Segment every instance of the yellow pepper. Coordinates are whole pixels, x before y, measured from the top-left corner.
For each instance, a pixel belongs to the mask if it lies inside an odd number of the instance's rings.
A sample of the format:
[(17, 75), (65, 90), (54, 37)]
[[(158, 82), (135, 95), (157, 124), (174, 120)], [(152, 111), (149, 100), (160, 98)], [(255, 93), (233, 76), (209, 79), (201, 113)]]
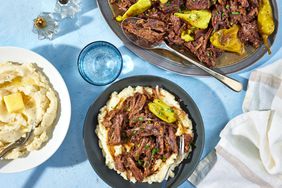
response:
[(173, 109), (162, 101), (158, 99), (155, 99), (154, 101), (148, 104), (149, 110), (155, 115), (162, 120), (168, 123), (172, 123), (176, 121), (176, 116)]
[(261, 35), (263, 39), (263, 41), (265, 45), (268, 50), (268, 53), (271, 54), (270, 46), (268, 41), (268, 37), (274, 32), (275, 28), (275, 22), (274, 24), (272, 9), (269, 0), (261, 0), (259, 5), (258, 22), (258, 26), (259, 32)]
[(217, 48), (221, 49), (226, 51), (235, 52), (241, 55), (245, 53), (245, 50), (244, 45), (240, 40), (238, 37), (239, 26), (237, 25), (233, 25), (231, 28), (227, 29), (222, 29), (212, 34), (212, 35), (210, 38), (210, 40), (211, 44)]
[(194, 41), (194, 37), (192, 36), (191, 35), (193, 31), (192, 30), (188, 30), (186, 31), (182, 31), (181, 34), (181, 39), (182, 39), (186, 42)]
[(211, 12), (207, 10), (193, 10), (189, 11), (185, 11), (184, 13), (175, 13), (174, 15), (179, 18), (182, 19), (187, 22), (191, 25), (197, 28), (202, 29), (206, 29), (208, 26), (211, 19)]
[(116, 19), (119, 23), (120, 22), (129, 17), (136, 16), (139, 14), (140, 14), (144, 12), (150, 8), (152, 4), (151, 0), (138, 0), (136, 3), (129, 7), (129, 9), (121, 16), (117, 16)]
[(160, 0), (160, 3), (164, 4), (168, 2), (168, 0)]

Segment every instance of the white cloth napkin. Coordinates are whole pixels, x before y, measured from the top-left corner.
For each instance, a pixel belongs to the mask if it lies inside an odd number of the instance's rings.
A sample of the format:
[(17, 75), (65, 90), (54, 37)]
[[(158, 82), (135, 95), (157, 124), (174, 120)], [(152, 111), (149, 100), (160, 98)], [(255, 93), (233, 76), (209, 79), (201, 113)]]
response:
[(266, 67), (258, 69), (252, 72), (249, 81), (248, 88), (243, 105), (243, 113), (230, 121), (222, 131), (220, 135), (221, 138), (216, 148), (217, 157), (217, 161), (214, 166), (202, 182), (197, 186), (201, 188), (211, 188), (232, 187), (236, 188), (241, 187), (273, 187), (282, 188), (282, 60), (280, 60)]

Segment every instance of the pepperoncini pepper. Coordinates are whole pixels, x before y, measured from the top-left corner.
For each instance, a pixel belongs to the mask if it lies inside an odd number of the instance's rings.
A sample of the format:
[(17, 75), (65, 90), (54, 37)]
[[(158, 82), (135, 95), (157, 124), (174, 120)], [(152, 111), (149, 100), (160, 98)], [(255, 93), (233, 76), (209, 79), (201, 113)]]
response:
[(206, 29), (208, 26), (211, 19), (211, 12), (207, 10), (193, 10), (189, 11), (185, 11), (184, 13), (175, 13), (174, 15), (179, 18), (182, 19), (187, 22), (191, 25), (197, 28), (202, 29)]
[(186, 31), (182, 31), (181, 34), (181, 39), (182, 39), (186, 42), (194, 41), (194, 37), (191, 35), (193, 31), (192, 30), (188, 30)]
[(148, 106), (150, 111), (159, 118), (164, 121), (168, 123), (172, 123), (176, 121), (176, 116), (173, 109), (162, 101), (158, 99), (153, 100), (155, 101), (149, 103)]
[(265, 45), (268, 50), (268, 53), (271, 54), (270, 46), (268, 41), (268, 37), (274, 32), (275, 28), (275, 27), (272, 10), (269, 0), (261, 0), (259, 5), (258, 20), (257, 19), (258, 25), (258, 29), (263, 39), (263, 41)]
[(117, 15), (116, 20), (120, 22), (129, 17), (135, 16), (144, 12), (150, 8), (152, 4), (151, 0), (138, 0), (136, 3), (129, 7), (129, 8), (122, 16), (118, 16)]
[(164, 4), (168, 2), (168, 0), (160, 0), (160, 3)]
[(231, 28), (227, 29), (223, 29), (219, 30), (212, 34), (212, 35), (210, 38), (210, 40), (211, 44), (217, 48), (221, 49), (226, 51), (235, 52), (241, 55), (245, 53), (245, 50), (244, 45), (240, 40), (238, 37), (239, 26), (237, 25), (233, 25)]

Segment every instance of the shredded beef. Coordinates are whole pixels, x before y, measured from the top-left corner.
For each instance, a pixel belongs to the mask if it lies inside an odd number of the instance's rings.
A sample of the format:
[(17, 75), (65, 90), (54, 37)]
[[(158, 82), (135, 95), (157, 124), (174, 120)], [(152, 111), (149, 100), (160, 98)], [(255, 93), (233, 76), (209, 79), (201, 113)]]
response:
[(144, 150), (143, 150), (149, 142), (149, 139), (145, 137), (143, 138), (137, 141), (140, 141), (138, 142), (137, 143), (138, 147), (136, 147), (132, 154), (136, 160), (138, 160), (140, 155)]
[(112, 123), (112, 125), (110, 129), (109, 128), (108, 140), (108, 144), (113, 145), (121, 144), (121, 127), (123, 123), (123, 121), (124, 115), (122, 114), (118, 114), (113, 118)]
[(184, 4), (183, 0), (170, 0), (169, 5), (168, 3), (164, 4), (160, 4), (160, 10), (165, 13), (167, 14), (170, 13), (176, 12), (180, 10), (182, 5), (184, 5)]
[(159, 33), (159, 32), (154, 30), (150, 27), (149, 26), (148, 22), (144, 20), (140, 20), (142, 21), (135, 23), (137, 24), (128, 23), (130, 24), (124, 24), (124, 30), (130, 35), (136, 37), (137, 40), (136, 41), (140, 43), (142, 45), (147, 45), (143, 43), (146, 42), (149, 47), (151, 45), (149, 44), (154, 44), (159, 42), (163, 40), (163, 37), (164, 33)]
[(252, 7), (259, 7), (259, 0), (249, 0), (250, 3)]
[(122, 172), (126, 171), (125, 170), (124, 163), (124, 157), (121, 155), (120, 155), (116, 157), (115, 158), (114, 160), (116, 169)]
[(175, 153), (178, 153), (178, 147), (176, 139), (175, 133), (172, 127), (170, 127), (172, 126), (168, 127), (169, 133), (169, 142), (171, 150)]
[(195, 10), (208, 9), (210, 8), (211, 4), (210, 0), (187, 0), (186, 3), (186, 7), (191, 10)]
[(196, 36), (195, 41), (184, 43), (184, 46), (188, 48), (192, 53), (196, 55), (196, 56), (201, 62), (205, 62), (207, 65), (211, 67), (215, 65), (215, 61), (216, 57), (218, 57), (220, 50), (216, 51), (213, 46), (209, 43), (208, 44), (209, 38), (213, 30), (211, 29), (207, 30), (209, 31), (201, 31), (204, 32), (199, 35), (196, 34)]
[[(178, 140), (175, 134), (177, 125), (176, 123), (166, 123), (153, 114), (148, 108), (148, 103), (161, 96), (158, 86), (151, 94), (144, 90), (143, 93), (136, 93), (132, 96), (127, 98), (120, 104), (118, 104), (118, 108), (108, 112), (104, 118), (103, 125), (108, 129), (108, 136), (107, 140), (109, 146), (122, 145), (123, 147), (133, 145), (129, 151), (116, 156), (112, 153), (115, 163), (115, 168), (122, 172), (127, 172), (127, 176), (130, 177), (130, 173), (135, 177), (137, 181), (141, 181), (146, 177), (151, 175), (155, 172), (154, 167), (155, 161), (158, 159), (165, 160), (169, 158), (172, 153), (178, 153)], [(189, 144), (192, 140), (192, 135), (187, 142)]]
[(249, 7), (249, 4), (248, 0), (238, 0), (238, 1), (242, 7), (246, 8)]
[(136, 0), (110, 0), (111, 5), (112, 4), (115, 4), (120, 10), (125, 11), (132, 5), (138, 1)]
[(258, 28), (257, 23), (258, 22), (254, 21), (250, 23), (242, 23), (242, 26), (239, 31), (239, 38), (246, 43), (250, 43), (254, 48), (258, 48), (260, 46), (261, 42), (261, 38), (258, 32)]
[[(210, 67), (215, 66), (217, 58), (220, 56), (223, 51), (212, 46), (209, 40), (210, 34), (211, 36), (210, 29), (213, 32), (223, 29), (227, 29), (231, 27), (235, 24), (241, 28), (238, 35), (240, 40), (246, 45), (251, 45), (255, 48), (259, 47), (262, 40), (260, 35), (254, 22), (257, 22), (259, 4), (259, 0), (169, 0), (168, 2), (163, 4), (158, 1), (153, 1), (150, 9), (137, 16), (142, 19), (139, 24), (131, 24), (126, 27), (128, 32), (137, 36), (140, 38), (139, 44), (148, 45), (165, 40), (171, 47), (177, 45), (178, 49), (182, 52), (186, 50), (190, 51), (193, 54), (203, 63)], [(212, 15), (211, 21), (208, 28), (204, 30), (195, 29), (188, 23), (173, 15), (177, 12), (182, 12), (186, 10), (203, 10), (203, 9), (211, 11)], [(138, 0), (111, 0), (110, 3), (119, 7), (119, 11), (124, 12), (128, 9), (128, 7)], [(185, 42), (181, 37), (181, 33), (192, 28), (194, 31), (194, 36), (195, 40), (191, 42)]]
[(155, 19), (148, 19), (147, 22), (146, 21), (143, 25), (144, 28), (150, 28), (155, 31), (157, 32), (164, 33), (166, 29), (166, 27), (165, 22)]
[(193, 139), (191, 135), (189, 134), (185, 134), (184, 137), (185, 147), (184, 148), (185, 152), (189, 152), (190, 146), (191, 142), (192, 144)]
[(172, 14), (169, 18), (170, 22), (171, 22), (168, 27), (168, 32), (169, 30), (168, 36), (166, 38), (170, 44), (170, 45), (174, 44), (181, 45), (185, 42), (181, 39), (181, 28), (185, 26), (179, 18), (173, 15)]
[(130, 170), (135, 178), (136, 178), (137, 181), (142, 182), (142, 181), (144, 178), (143, 172), (139, 169), (134, 161), (131, 157), (128, 157), (127, 160), (127, 165)]
[(216, 4), (214, 9), (212, 11), (212, 17), (211, 24), (214, 30), (215, 31), (220, 29), (224, 29), (230, 27), (231, 25), (230, 21), (229, 20), (230, 8), (227, 9), (225, 5)]

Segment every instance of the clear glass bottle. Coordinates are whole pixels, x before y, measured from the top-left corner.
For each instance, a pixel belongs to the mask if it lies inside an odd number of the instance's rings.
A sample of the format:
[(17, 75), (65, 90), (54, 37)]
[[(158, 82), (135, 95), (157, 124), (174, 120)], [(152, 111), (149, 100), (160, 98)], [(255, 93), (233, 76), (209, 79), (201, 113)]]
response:
[(74, 17), (80, 10), (80, 0), (58, 0), (55, 6), (55, 12), (59, 14), (60, 14), (62, 19), (67, 18), (67, 17), (74, 18)]

